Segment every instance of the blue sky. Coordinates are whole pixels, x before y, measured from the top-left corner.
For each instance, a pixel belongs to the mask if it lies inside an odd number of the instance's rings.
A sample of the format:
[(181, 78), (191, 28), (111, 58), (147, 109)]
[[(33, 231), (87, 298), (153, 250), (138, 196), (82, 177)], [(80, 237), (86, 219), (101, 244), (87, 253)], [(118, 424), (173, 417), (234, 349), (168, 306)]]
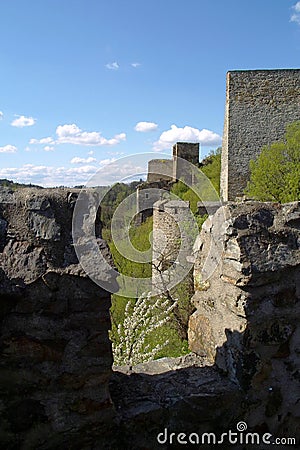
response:
[[(15, 0), (1, 2), (0, 9), (0, 177), (47, 186), (85, 184), (96, 171), (115, 159), (138, 153), (153, 152), (154, 159), (159, 151), (171, 155), (172, 143), (181, 140), (201, 142), (201, 156), (220, 145), (223, 130), (226, 74), (227, 70), (270, 68), (299, 68), (300, 44), (300, 2), (285, 0), (154, 0), (150, 2), (141, 0)], [(121, 174), (114, 172), (106, 182), (117, 181)], [(134, 158), (128, 172), (134, 173)], [(113, 172), (111, 167), (103, 172)]]

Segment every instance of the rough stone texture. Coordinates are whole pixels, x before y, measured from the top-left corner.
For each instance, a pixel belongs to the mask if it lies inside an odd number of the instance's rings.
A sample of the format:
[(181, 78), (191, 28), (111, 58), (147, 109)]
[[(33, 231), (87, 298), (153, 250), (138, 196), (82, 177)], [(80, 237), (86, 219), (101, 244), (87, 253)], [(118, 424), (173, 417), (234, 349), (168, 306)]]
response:
[[(1, 354), (0, 373), (0, 446), (6, 449), (24, 449), (85, 448), (92, 436), (103, 435), (103, 442), (114, 412), (108, 389), (108, 382), (111, 375), (112, 355), (110, 342), (108, 338), (110, 295), (91, 281), (80, 267), (72, 243), (72, 213), (77, 191), (60, 190), (26, 189), (13, 192), (8, 189), (0, 189), (0, 306), (1, 324), (0, 347)], [(99, 247), (109, 256), (105, 243), (98, 237)]]
[[(230, 428), (234, 429), (241, 413), (240, 405), (243, 398), (243, 393), (239, 388), (214, 367), (210, 367), (205, 359), (190, 354), (179, 358), (166, 358), (137, 366), (133, 368), (133, 372), (129, 372), (127, 367), (117, 368), (112, 377), (110, 387), (112, 398), (118, 412), (118, 440), (114, 448), (131, 450), (181, 448), (182, 445), (176, 446), (176, 440), (171, 446), (159, 444), (156, 436), (167, 428), (168, 434), (173, 433), (198, 433), (201, 437), (201, 433), (215, 432), (217, 436)], [(204, 449), (213, 448), (207, 445), (200, 446)]]
[(200, 201), (202, 202), (197, 202), (197, 208), (199, 215), (203, 216), (204, 215), (214, 215), (216, 212), (222, 205), (220, 201), (216, 202), (212, 201)]
[(190, 271), (184, 269), (187, 267), (192, 268), (191, 263), (187, 263), (187, 258), (191, 253), (193, 237), (198, 229), (195, 223), (193, 223), (190, 214), (189, 203), (181, 200), (164, 200), (156, 202), (153, 206), (153, 233), (152, 280), (153, 288), (162, 288), (164, 291), (167, 286), (171, 287), (172, 283), (176, 280), (176, 284), (184, 278), (184, 274), (180, 280), (180, 273), (186, 274)]
[[(79, 450), (129, 450), (181, 448), (183, 446), (157, 444), (157, 435), (167, 429), (169, 433), (221, 433), (236, 429), (237, 422), (244, 419), (252, 430), (270, 432), (277, 436), (297, 436), (299, 420), (299, 306), (300, 288), (299, 283), (300, 205), (296, 203), (285, 205), (250, 203), (228, 205), (209, 218), (198, 241), (195, 269), (195, 285), (197, 292), (194, 298), (197, 310), (190, 320), (190, 345), (194, 353), (180, 358), (167, 358), (138, 366), (132, 371), (127, 367), (119, 368), (112, 374), (112, 352), (108, 338), (110, 295), (90, 281), (78, 263), (71, 236), (72, 211), (77, 197), (77, 191), (28, 189), (14, 192), (4, 188), (0, 193), (0, 309), (1, 325), (0, 348), (0, 447), (4, 449), (53, 450), (64, 448)], [(207, 283), (198, 277), (205, 257), (209, 251), (210, 261), (204, 268), (208, 272), (220, 249), (222, 258), (218, 269)], [(165, 217), (184, 206), (175, 202), (163, 203)], [(109, 251), (99, 236), (98, 244), (109, 260)], [(100, 224), (95, 233), (100, 236)], [(105, 268), (104, 279), (109, 275)]]
[(300, 410), (300, 326), (299, 322), (300, 302), (300, 202), (282, 205), (271, 203), (232, 203), (219, 209), (216, 214), (205, 222), (195, 249), (195, 295), (193, 300), (197, 310), (190, 318), (189, 329), (189, 344), (192, 351), (205, 356), (228, 374), (229, 378), (240, 385), (246, 391), (244, 419), (250, 427), (268, 430), (276, 436), (299, 436)]
[(238, 196), (242, 196), (249, 177), (249, 161), (256, 158), (264, 145), (268, 145), (275, 141), (283, 139), (287, 124), (300, 119), (300, 69), (290, 69), (288, 70), (263, 70), (231, 71), (227, 73), (226, 105), (222, 152), (221, 187), (221, 196), (224, 201), (233, 201)]
[(158, 159), (150, 160), (148, 164), (148, 170), (147, 181), (148, 183), (157, 182), (162, 180), (167, 181), (178, 181), (182, 177), (187, 176), (188, 180), (187, 181), (190, 185), (190, 173), (188, 174), (184, 171), (183, 171), (180, 163), (180, 159), (185, 160), (198, 167), (199, 161), (199, 143), (178, 142), (173, 146), (172, 153), (172, 159)]
[(148, 167), (147, 182), (150, 183), (157, 182), (163, 180), (167, 181), (171, 181), (173, 177), (173, 162), (170, 158), (170, 160), (166, 159), (153, 159), (155, 160), (150, 160), (148, 163)]
[(162, 200), (163, 196), (166, 192), (167, 196), (171, 188), (170, 182), (163, 180), (158, 181), (147, 182), (140, 184), (137, 188), (136, 194), (137, 210), (137, 216), (135, 221), (136, 225), (139, 225), (146, 220), (146, 218), (153, 215), (153, 206), (156, 201)]
[(191, 171), (187, 171), (185, 166), (182, 165), (180, 159), (183, 159), (187, 161), (196, 166), (198, 166), (199, 162), (199, 143), (193, 143), (177, 142), (173, 147), (173, 181), (177, 181), (183, 178), (187, 184), (190, 185), (192, 184), (192, 176)]

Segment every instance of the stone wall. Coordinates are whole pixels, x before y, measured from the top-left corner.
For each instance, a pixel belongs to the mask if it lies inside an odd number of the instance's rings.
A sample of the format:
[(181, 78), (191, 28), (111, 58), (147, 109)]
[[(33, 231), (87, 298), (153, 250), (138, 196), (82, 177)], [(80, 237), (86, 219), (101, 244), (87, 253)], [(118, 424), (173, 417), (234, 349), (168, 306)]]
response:
[(199, 143), (195, 143), (177, 142), (173, 147), (173, 180), (177, 181), (183, 178), (187, 184), (190, 185), (192, 184), (192, 174), (190, 169), (189, 171), (189, 166), (182, 164), (181, 161), (183, 159), (198, 167), (199, 161)]
[[(26, 189), (13, 192), (2, 188), (0, 192), (0, 304), (1, 324), (0, 347), (1, 354), (0, 375), (0, 447), (8, 449), (24, 449), (85, 448), (89, 445), (90, 435), (103, 437), (105, 443), (105, 434), (114, 414), (114, 410), (108, 389), (108, 384), (111, 374), (112, 358), (111, 345), (108, 339), (110, 295), (91, 281), (79, 266), (72, 243), (72, 214), (77, 191), (58, 190)], [(108, 259), (109, 254), (106, 246), (98, 235), (98, 244)], [(99, 234), (99, 225), (95, 229)]]
[[(299, 319), (300, 203), (282, 205), (257, 203), (234, 204), (220, 208), (215, 215), (207, 220), (198, 241), (198, 250), (195, 254), (195, 304), (197, 309), (190, 319), (190, 346), (194, 353), (181, 358), (167, 358), (138, 366), (132, 371), (127, 367), (117, 368), (113, 374), (111, 345), (108, 338), (110, 295), (91, 281), (83, 271), (74, 251), (71, 229), (73, 208), (79, 193), (68, 190), (43, 190), (27, 189), (14, 192), (3, 188), (0, 192), (0, 310), (1, 324), (0, 347), (0, 447), (5, 449), (50, 450), (65, 448), (77, 450), (131, 450), (176, 448), (176, 437), (181, 433), (221, 433), (236, 429), (237, 421), (244, 420), (252, 430), (262, 433), (268, 431), (278, 436), (296, 436), (299, 419)], [(180, 219), (185, 217), (185, 205), (168, 202), (161, 208)], [(206, 272), (220, 259), (218, 268), (206, 282), (199, 277), (207, 254), (211, 260), (205, 267)], [(110, 254), (100, 236), (100, 226), (96, 224), (97, 242), (106, 259), (110, 260)], [(157, 442), (158, 433), (168, 433), (168, 440), (164, 445)], [(169, 236), (176, 238), (171, 221)], [(175, 434), (171, 445), (170, 434)], [(210, 449), (211, 444), (200, 447)], [(106, 269), (103, 278), (109, 277)]]
[(162, 180), (167, 181), (171, 181), (173, 176), (173, 161), (168, 159), (153, 159), (148, 162), (148, 167), (147, 182), (151, 183), (153, 182), (157, 182)]
[(264, 145), (268, 145), (283, 138), (287, 124), (300, 119), (300, 69), (291, 70), (265, 70), (231, 71), (227, 73), (226, 104), (222, 152), (221, 194), (223, 201), (234, 200), (238, 196), (242, 196), (249, 177), (249, 161), (256, 158)]
[(199, 143), (178, 142), (173, 146), (172, 153), (172, 159), (153, 159), (148, 162), (148, 169), (147, 182), (151, 183), (153, 182), (157, 182), (161, 180), (168, 181), (178, 181), (181, 177), (190, 175), (183, 172), (180, 163), (180, 158), (188, 161), (198, 167), (199, 159)]
[(192, 185), (196, 174), (192, 173), (191, 166), (185, 162), (187, 161), (198, 167), (199, 159), (199, 144), (197, 143), (178, 142), (173, 147), (173, 159), (153, 159), (148, 162), (148, 168), (147, 181), (139, 185), (137, 189), (136, 199), (137, 207), (137, 215), (135, 219), (135, 224), (139, 225), (146, 220), (147, 217), (152, 216), (153, 212), (153, 204), (163, 198), (163, 194), (160, 190), (171, 191), (172, 183), (178, 181), (181, 177), (188, 185)]
[(191, 213), (189, 207), (189, 203), (181, 200), (171, 200), (167, 199), (156, 202), (153, 206), (153, 242), (152, 271), (152, 283), (154, 288), (162, 288), (167, 287), (172, 281), (176, 268), (179, 273), (180, 267), (184, 268), (187, 264), (186, 260), (191, 251), (191, 243), (193, 228), (189, 236), (189, 229), (184, 230), (183, 224), (188, 221)]
[(189, 326), (189, 344), (192, 351), (205, 356), (220, 368), (247, 393), (244, 405), (244, 419), (253, 429), (268, 430), (276, 436), (297, 436), (300, 414), (299, 402), (300, 356), (300, 202), (283, 205), (257, 202), (251, 203), (229, 204), (225, 207), (220, 208), (216, 214), (205, 222), (196, 246), (194, 275), (196, 292), (193, 299), (196, 309), (195, 313), (191, 316)]
[(164, 195), (167, 195), (171, 188), (171, 184), (165, 180), (159, 180), (161, 181), (150, 182), (152, 183), (146, 182), (141, 184), (137, 187), (136, 194), (137, 211), (136, 212), (137, 216), (135, 221), (136, 225), (139, 225), (146, 220), (146, 218), (153, 215), (153, 207), (154, 203), (162, 199)]

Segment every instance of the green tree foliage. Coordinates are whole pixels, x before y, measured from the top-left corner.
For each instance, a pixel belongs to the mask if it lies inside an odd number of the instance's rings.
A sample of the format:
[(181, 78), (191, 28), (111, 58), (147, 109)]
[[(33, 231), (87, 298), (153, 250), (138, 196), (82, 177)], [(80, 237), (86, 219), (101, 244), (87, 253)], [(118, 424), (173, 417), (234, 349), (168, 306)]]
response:
[(197, 202), (200, 201), (199, 196), (190, 188), (182, 181), (180, 180), (177, 182), (172, 186), (171, 193), (175, 195), (185, 201), (189, 201), (190, 205), (190, 208), (194, 214), (196, 213), (197, 209)]
[(16, 190), (22, 188), (29, 188), (31, 187), (43, 189), (41, 186), (36, 185), (29, 183), (31, 184), (18, 183), (11, 181), (13, 180), (4, 179), (0, 179), (0, 187), (7, 187), (13, 190)]
[(211, 152), (208, 157), (203, 160), (201, 164), (201, 171), (208, 177), (215, 189), (218, 194), (220, 193), (220, 184), (221, 162), (221, 146), (214, 151), (211, 151)]
[[(147, 278), (151, 277), (152, 269), (151, 262), (147, 263), (139, 263), (126, 258), (120, 254), (117, 248), (116, 243), (112, 241), (108, 241), (113, 258), (118, 271), (124, 275), (140, 278)], [(146, 221), (139, 226), (138, 227), (132, 226), (129, 231), (129, 234), (132, 245), (139, 251), (145, 251), (149, 249), (151, 245), (150, 240), (151, 235), (153, 226), (153, 218), (149, 217)]]
[(123, 322), (119, 323), (113, 333), (111, 332), (112, 345), (114, 356), (114, 363), (118, 365), (122, 365), (126, 364), (131, 366), (154, 359), (161, 350), (170, 343), (168, 339), (161, 343), (155, 343), (149, 339), (155, 330), (159, 329), (171, 320), (171, 312), (176, 306), (176, 302), (170, 302), (166, 299), (160, 297), (153, 299), (148, 295), (143, 294), (134, 303), (129, 300), (126, 304)]
[[(191, 281), (187, 286), (186, 281), (183, 281), (184, 285), (176, 287), (169, 299), (170, 301), (176, 297), (176, 306), (172, 311), (170, 321), (149, 335), (146, 340), (146, 344), (153, 348), (160, 343), (160, 348), (155, 357), (171, 356), (176, 357), (188, 352), (188, 347), (186, 337), (187, 324), (189, 312), (193, 309), (190, 304), (190, 299), (192, 295), (190, 292), (192, 285)], [(115, 264), (119, 272), (125, 275), (141, 278), (146, 278), (151, 277), (152, 271), (152, 263), (138, 263), (123, 257), (118, 251), (114, 242), (108, 241)], [(129, 230), (129, 234), (132, 245), (139, 251), (145, 251), (149, 249), (151, 244), (150, 239), (153, 226), (153, 218), (149, 217), (146, 221), (139, 226), (132, 226)], [(114, 294), (112, 298), (111, 317), (112, 323), (111, 338), (114, 342), (118, 342), (118, 326), (124, 322), (126, 314), (125, 310), (128, 299)], [(164, 346), (161, 344), (168, 339), (168, 345)], [(132, 304), (135, 305), (136, 299), (131, 299)]]
[[(220, 183), (221, 161), (221, 148), (219, 148), (210, 152), (210, 154), (200, 163), (199, 178), (198, 182), (200, 186), (200, 195), (193, 189), (188, 187), (184, 182), (180, 180), (172, 186), (171, 192), (180, 198), (185, 201), (189, 201), (191, 210), (195, 216), (195, 218), (198, 223), (200, 229), (207, 216), (205, 216), (204, 221), (198, 214), (197, 203), (200, 201), (218, 201), (218, 197), (220, 192)], [(208, 178), (204, 180), (201, 172)], [(206, 181), (207, 179), (211, 182), (210, 183)]]
[[(135, 181), (128, 184), (126, 183), (117, 183), (112, 186), (107, 188), (107, 192), (103, 198), (101, 202), (101, 218), (104, 229), (109, 230), (111, 224), (111, 220), (116, 209), (121, 202), (127, 197), (131, 194), (135, 193), (137, 185), (141, 183), (136, 181)], [(105, 237), (108, 238), (107, 231)]]
[(300, 200), (300, 121), (287, 125), (287, 128), (284, 141), (276, 142), (268, 146), (263, 147), (261, 154), (255, 160), (250, 162), (250, 180), (245, 191), (246, 195), (261, 201), (276, 201), (282, 203), (293, 201)]
[(189, 188), (183, 181), (179, 180), (178, 182), (174, 183), (173, 187), (172, 185), (171, 193), (172, 193), (179, 197), (183, 199), (183, 195), (189, 190)]

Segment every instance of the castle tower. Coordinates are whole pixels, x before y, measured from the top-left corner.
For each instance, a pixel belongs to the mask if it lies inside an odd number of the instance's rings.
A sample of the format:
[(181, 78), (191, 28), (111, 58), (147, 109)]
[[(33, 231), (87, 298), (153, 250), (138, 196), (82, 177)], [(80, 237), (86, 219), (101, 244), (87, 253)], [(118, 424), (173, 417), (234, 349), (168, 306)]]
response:
[(163, 199), (164, 195), (164, 191), (170, 191), (173, 182), (175, 182), (181, 178), (190, 186), (192, 183), (193, 174), (188, 164), (183, 164), (182, 158), (198, 167), (199, 159), (199, 143), (177, 142), (173, 147), (173, 159), (153, 159), (148, 162), (148, 170), (147, 181), (138, 186), (136, 198), (137, 210), (136, 220), (135, 221), (137, 225), (141, 223), (152, 214), (153, 204), (158, 201)]
[(173, 287), (186, 276), (193, 264), (187, 259), (191, 254), (194, 241), (199, 231), (196, 222), (193, 220), (189, 203), (181, 200), (176, 200), (164, 199), (153, 204), (153, 248), (152, 271), (152, 280), (153, 292), (161, 290), (164, 291)]
[(258, 156), (263, 146), (272, 144), (274, 141), (283, 140), (287, 124), (300, 120), (300, 69), (281, 69), (279, 70), (261, 70), (231, 71), (227, 73), (226, 104), (222, 151), (221, 184), (221, 196), (223, 201), (233, 201), (238, 196), (242, 196), (250, 176), (249, 169), (249, 162)]

